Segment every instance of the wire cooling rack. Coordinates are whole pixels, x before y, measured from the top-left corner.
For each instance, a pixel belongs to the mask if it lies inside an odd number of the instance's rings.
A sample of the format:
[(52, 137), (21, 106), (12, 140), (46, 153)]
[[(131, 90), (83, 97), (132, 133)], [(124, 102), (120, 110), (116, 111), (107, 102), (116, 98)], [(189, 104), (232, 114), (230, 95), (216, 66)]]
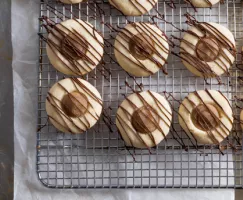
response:
[[(237, 43), (237, 51), (241, 50), (243, 33), (242, 14), (243, 7), (240, 0), (226, 0), (224, 4), (219, 4), (210, 9), (205, 7), (196, 11), (183, 1), (174, 0), (176, 8), (172, 9), (169, 5), (169, 1), (160, 0), (155, 9), (141, 17), (130, 17), (126, 18), (106, 1), (89, 1), (75, 5), (65, 5), (59, 2), (42, 0), (40, 4), (40, 16), (46, 16), (55, 22), (76, 17), (90, 22), (103, 34), (106, 42), (104, 61), (105, 67), (99, 66), (85, 78), (98, 89), (102, 96), (104, 103), (104, 114), (98, 124), (86, 133), (79, 135), (64, 134), (57, 131), (48, 121), (45, 109), (45, 100), (48, 91), (53, 84), (65, 76), (54, 69), (50, 64), (46, 54), (46, 44), (40, 37), (39, 44), (40, 48), (38, 93), (38, 120), (37, 143), (37, 171), (39, 179), (46, 187), (53, 188), (184, 188), (192, 187), (209, 188), (241, 188), (243, 183), (242, 165), (241, 134), (239, 115), (242, 105), (240, 98), (242, 97), (242, 73), (240, 69), (241, 55), (237, 53), (237, 59), (232, 69), (230, 77), (222, 77), (223, 84), (219, 85), (215, 79), (211, 79), (206, 82), (201, 78), (196, 77), (187, 70), (176, 56), (170, 55), (166, 68), (168, 72), (167, 76), (160, 71), (151, 77), (145, 78), (134, 78), (127, 75), (115, 61), (112, 47), (109, 43), (113, 44), (116, 33), (111, 31), (104, 23), (108, 23), (115, 27), (124, 27), (128, 21), (151, 21), (151, 16), (158, 15), (156, 9), (162, 14), (164, 14), (165, 20), (155, 20), (159, 27), (166, 33), (169, 38), (173, 35), (180, 37), (184, 34), (166, 22), (170, 22), (180, 29), (187, 29), (186, 19), (184, 15), (187, 11), (200, 21), (213, 22), (219, 23), (229, 28), (235, 36)], [(163, 94), (171, 94), (174, 98), (169, 99), (173, 107), (173, 127), (168, 137), (168, 141), (160, 144), (150, 152), (146, 149), (137, 149), (127, 148), (117, 132), (115, 124), (115, 117), (118, 106), (123, 100), (125, 95), (129, 95), (135, 90), (139, 90), (138, 84), (143, 84), (143, 90), (151, 90)], [(228, 97), (233, 107), (235, 118), (234, 128), (231, 135), (220, 147), (223, 153), (220, 153), (217, 146), (211, 145), (199, 146), (197, 151), (178, 124), (178, 117), (176, 113), (179, 107), (179, 102), (191, 92), (206, 88), (220, 90)], [(40, 24), (39, 34), (46, 36), (46, 31)], [(178, 52), (177, 47), (172, 50)], [(111, 124), (110, 128), (106, 124)], [(183, 141), (183, 145), (179, 141)]]

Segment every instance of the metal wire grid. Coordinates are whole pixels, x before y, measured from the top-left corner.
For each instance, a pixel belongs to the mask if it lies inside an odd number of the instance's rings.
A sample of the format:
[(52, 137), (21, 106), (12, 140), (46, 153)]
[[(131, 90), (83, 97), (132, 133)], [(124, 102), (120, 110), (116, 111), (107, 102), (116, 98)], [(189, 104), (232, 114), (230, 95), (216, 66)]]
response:
[[(51, 188), (163, 188), (192, 187), (227, 188), (232, 187), (241, 188), (243, 182), (242, 165), (241, 136), (239, 121), (235, 121), (234, 129), (229, 139), (231, 143), (236, 145), (238, 149), (236, 152), (231, 149), (229, 144), (225, 142), (224, 155), (220, 154), (216, 146), (200, 146), (200, 151), (195, 150), (179, 125), (176, 112), (173, 113), (173, 126), (178, 134), (171, 130), (167, 142), (162, 142), (158, 147), (151, 149), (151, 155), (148, 150), (140, 149), (127, 149), (118, 134), (114, 124), (117, 107), (124, 98), (123, 94), (127, 95), (132, 93), (132, 89), (138, 90), (137, 84), (143, 83), (144, 90), (149, 89), (163, 94), (164, 91), (169, 92), (178, 100), (182, 100), (191, 92), (206, 88), (220, 90), (230, 99), (236, 118), (239, 118), (241, 102), (236, 100), (234, 96), (241, 97), (242, 93), (240, 77), (242, 72), (234, 65), (231, 71), (231, 77), (221, 77), (225, 85), (219, 85), (217, 81), (213, 79), (207, 84), (200, 78), (195, 77), (185, 68), (177, 57), (172, 55), (169, 58), (169, 63), (166, 67), (169, 75), (165, 76), (161, 71), (151, 77), (134, 79), (130, 77), (113, 61), (114, 57), (112, 46), (106, 45), (105, 66), (111, 73), (99, 66), (85, 78), (98, 89), (104, 101), (105, 113), (103, 117), (96, 126), (83, 135), (71, 135), (58, 132), (48, 121), (45, 109), (45, 99), (48, 91), (53, 84), (65, 76), (54, 69), (50, 64), (46, 54), (45, 42), (40, 38), (40, 52), (38, 98), (37, 168), (38, 177), (45, 186)], [(98, 1), (90, 1), (76, 5), (65, 5), (50, 0), (40, 2), (40, 16), (45, 15), (56, 22), (75, 17), (91, 22), (104, 36), (106, 41), (113, 43), (116, 33), (111, 32), (102, 22), (106, 22), (116, 26), (125, 26), (128, 20), (106, 2)], [(223, 5), (215, 6), (211, 9), (199, 9), (197, 13), (181, 0), (175, 0), (176, 9), (171, 9), (165, 1), (158, 0), (157, 9), (164, 14), (166, 20), (173, 23), (176, 27), (187, 29), (186, 20), (183, 14), (190, 12), (200, 21), (210, 21), (219, 23), (228, 27), (233, 33), (237, 42), (238, 51), (242, 45), (242, 3), (238, 0), (229, 0)], [(174, 35), (182, 37), (182, 33), (163, 21), (157, 20), (158, 25), (169, 36)], [(149, 21), (151, 15), (157, 15), (154, 9), (148, 14), (141, 17), (129, 17), (129, 21)], [(179, 102), (170, 99), (174, 110), (178, 110)], [(175, 139), (179, 139), (186, 145), (189, 150), (185, 151)], [(113, 121), (111, 131), (103, 121)], [(98, 6), (104, 10), (105, 15), (99, 17)], [(44, 28), (40, 25), (40, 33), (46, 36)], [(236, 63), (240, 63), (241, 56), (237, 55)], [(130, 154), (135, 154), (135, 161)], [(125, 81), (132, 87), (128, 87)]]

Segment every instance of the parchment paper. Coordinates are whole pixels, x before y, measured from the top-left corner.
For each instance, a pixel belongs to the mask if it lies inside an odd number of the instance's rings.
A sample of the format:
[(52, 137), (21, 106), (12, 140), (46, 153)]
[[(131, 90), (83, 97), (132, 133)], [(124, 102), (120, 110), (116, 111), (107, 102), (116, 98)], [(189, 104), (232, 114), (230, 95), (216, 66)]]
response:
[(39, 4), (37, 3), (41, 0), (12, 0), (12, 32), (13, 54), (13, 68), (14, 90), (14, 106), (15, 112), (14, 116), (15, 122), (15, 170), (14, 168), (15, 178), (14, 185), (15, 189), (14, 195), (16, 200), (33, 200), (37, 199), (50, 200), (85, 199), (83, 200), (94, 199), (103, 199), (101, 200), (118, 199), (124, 200), (128, 199), (139, 200), (161, 199), (174, 200), (187, 200), (191, 199), (204, 200), (209, 199), (234, 200), (234, 190), (209, 190), (205, 189), (201, 190), (191, 189), (182, 190), (178, 189), (142, 190), (138, 189), (134, 190), (58, 190), (45, 188), (38, 180), (35, 167), (36, 157), (35, 147), (36, 145), (36, 126), (37, 88), (37, 78), (38, 48), (38, 38), (37, 34), (38, 30)]

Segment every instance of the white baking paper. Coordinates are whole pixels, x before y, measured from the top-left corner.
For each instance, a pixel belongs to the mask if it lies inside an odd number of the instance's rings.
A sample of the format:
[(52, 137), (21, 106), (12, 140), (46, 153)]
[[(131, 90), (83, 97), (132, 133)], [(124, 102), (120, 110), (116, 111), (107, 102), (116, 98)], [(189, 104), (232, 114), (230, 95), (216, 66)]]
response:
[(14, 194), (15, 200), (65, 200), (69, 199), (74, 200), (78, 199), (87, 200), (94, 200), (98, 199), (105, 200), (111, 200), (115, 199), (124, 200), (148, 200), (155, 199), (178, 200), (213, 200), (217, 199), (224, 200), (234, 200), (234, 190), (230, 189), (211, 190), (205, 189), (153, 189), (115, 190), (117, 189), (109, 190), (66, 190), (46, 189), (38, 180), (36, 170), (36, 149), (36, 122), (37, 116), (36, 112), (37, 104), (37, 74), (38, 52), (38, 32), (39, 0), (12, 0), (12, 32), (13, 54), (14, 104), (15, 114), (14, 113), (15, 135), (15, 145)]

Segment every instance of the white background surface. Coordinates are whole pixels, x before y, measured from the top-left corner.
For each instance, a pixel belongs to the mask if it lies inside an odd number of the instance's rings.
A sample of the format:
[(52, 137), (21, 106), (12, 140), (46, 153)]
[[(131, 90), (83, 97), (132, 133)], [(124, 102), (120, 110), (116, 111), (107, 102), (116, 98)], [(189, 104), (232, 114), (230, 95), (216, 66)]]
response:
[(35, 167), (36, 126), (37, 89), (37, 78), (38, 48), (38, 38), (37, 34), (38, 30), (39, 5), (37, 0), (12, 0), (12, 32), (13, 54), (13, 77), (14, 81), (15, 127), (15, 181), (14, 185), (15, 189), (15, 200), (33, 200), (37, 199), (46, 200), (65, 200), (69, 199), (73, 200), (80, 199), (84, 200), (95, 199), (109, 200), (114, 199), (129, 200), (127, 199), (138, 200), (164, 199), (171, 200), (213, 200), (217, 199), (224, 200), (234, 200), (234, 190), (229, 189), (224, 190), (192, 189), (171, 189), (147, 190), (149, 189), (139, 190), (66, 190), (45, 189), (38, 180)]

